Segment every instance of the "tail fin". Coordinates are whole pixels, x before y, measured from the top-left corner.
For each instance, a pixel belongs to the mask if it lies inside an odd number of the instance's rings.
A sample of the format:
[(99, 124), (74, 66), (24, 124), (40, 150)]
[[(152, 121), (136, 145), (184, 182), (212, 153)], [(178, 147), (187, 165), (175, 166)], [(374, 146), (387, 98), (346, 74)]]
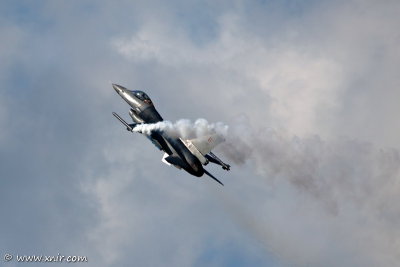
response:
[(225, 141), (224, 137), (222, 135), (218, 134), (213, 134), (211, 135), (203, 136), (195, 139), (189, 140), (197, 149), (202, 155), (206, 155), (207, 154), (216, 146), (221, 143)]
[(204, 172), (213, 179), (223, 186), (224, 186), (224, 184), (211, 174), (206, 170), (204, 168)]

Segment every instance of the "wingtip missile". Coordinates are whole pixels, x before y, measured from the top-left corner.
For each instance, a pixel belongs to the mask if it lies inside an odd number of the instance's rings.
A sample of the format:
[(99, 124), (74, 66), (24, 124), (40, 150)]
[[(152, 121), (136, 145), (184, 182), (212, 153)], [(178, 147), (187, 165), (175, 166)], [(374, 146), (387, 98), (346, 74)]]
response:
[(112, 115), (115, 117), (123, 124), (127, 127), (127, 130), (132, 132), (133, 130), (133, 128), (123, 119), (116, 113), (114, 112), (112, 112)]

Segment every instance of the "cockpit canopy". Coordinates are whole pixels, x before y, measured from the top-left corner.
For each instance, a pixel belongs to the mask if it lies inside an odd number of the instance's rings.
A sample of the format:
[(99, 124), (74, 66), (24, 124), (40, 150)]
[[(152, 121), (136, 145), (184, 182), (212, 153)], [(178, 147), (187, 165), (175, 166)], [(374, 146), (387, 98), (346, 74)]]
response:
[(142, 91), (136, 90), (135, 91), (131, 91), (135, 96), (136, 97), (142, 101), (146, 103), (151, 103), (151, 100), (147, 94)]

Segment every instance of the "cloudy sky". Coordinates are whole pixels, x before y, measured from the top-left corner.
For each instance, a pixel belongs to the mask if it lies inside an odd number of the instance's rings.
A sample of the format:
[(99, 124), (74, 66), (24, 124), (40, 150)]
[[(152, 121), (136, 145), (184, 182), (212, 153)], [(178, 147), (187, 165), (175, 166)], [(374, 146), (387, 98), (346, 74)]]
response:
[[(393, 266), (400, 261), (400, 125), (397, 117), (400, 112), (400, 77), (398, 73), (400, 58), (400, 2), (395, 0), (305, 1), (296, 0), (232, 1), (18, 1), (1, 0), (0, 5), (0, 182), (0, 252), (14, 255), (82, 255), (88, 258), (87, 266)], [(169, 120), (206, 118), (209, 122), (223, 122), (230, 126), (227, 141), (214, 152), (233, 166), (229, 174), (215, 165), (207, 169), (225, 183), (225, 188), (205, 177), (199, 179), (161, 163), (162, 154), (142, 136), (128, 133), (110, 113), (114, 110), (127, 119), (128, 106), (112, 89), (111, 82), (147, 92), (164, 118)], [(4, 266), (22, 266), (13, 259)]]

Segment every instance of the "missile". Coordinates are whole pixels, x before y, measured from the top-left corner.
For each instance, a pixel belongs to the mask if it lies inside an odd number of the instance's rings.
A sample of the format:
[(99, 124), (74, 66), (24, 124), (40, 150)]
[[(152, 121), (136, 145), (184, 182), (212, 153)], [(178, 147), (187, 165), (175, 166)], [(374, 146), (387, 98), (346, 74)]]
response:
[(114, 112), (112, 112), (113, 116), (117, 118), (120, 122), (126, 126), (127, 130), (133, 132), (133, 128), (123, 119), (116, 113)]

